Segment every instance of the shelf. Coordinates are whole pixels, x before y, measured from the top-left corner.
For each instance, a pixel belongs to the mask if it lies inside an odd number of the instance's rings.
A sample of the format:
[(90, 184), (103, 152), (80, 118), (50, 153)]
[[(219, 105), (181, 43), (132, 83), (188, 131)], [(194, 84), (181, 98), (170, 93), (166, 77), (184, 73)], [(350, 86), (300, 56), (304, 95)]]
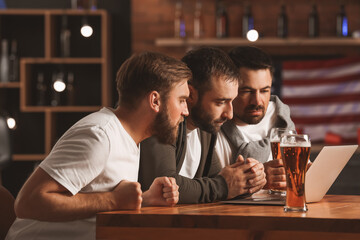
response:
[(15, 161), (39, 161), (44, 159), (47, 155), (43, 154), (13, 154), (12, 156), (12, 160)]
[(100, 106), (58, 106), (54, 107), (50, 106), (25, 106), (21, 108), (21, 111), (26, 112), (92, 112), (97, 111), (102, 107)]
[[(111, 98), (110, 63), (111, 59), (110, 55), (109, 26), (109, 16), (106, 10), (49, 9), (1, 9), (0, 14), (0, 33), (1, 39), (16, 39), (18, 44), (19, 60), (19, 82), (0, 83), (0, 110), (13, 114), (17, 119), (18, 127), (12, 132), (13, 138), (13, 161), (41, 161), (49, 154), (52, 148), (61, 135), (76, 122), (90, 113), (97, 111), (104, 106), (110, 106), (112, 102)], [(63, 16), (67, 16), (67, 28), (70, 32), (70, 57), (61, 57), (61, 33)], [(52, 87), (53, 80), (60, 74), (67, 85), (72, 75), (72, 91), (71, 95), (66, 91), (59, 93), (55, 96)], [(91, 38), (83, 38), (79, 31), (85, 16), (94, 30)], [(52, 98), (59, 102), (57, 106), (50, 105)], [(40, 85), (39, 76), (43, 77)], [(37, 101), (41, 97), (43, 101)]]
[(19, 88), (20, 86), (20, 82), (9, 82), (5, 83), (0, 83), (0, 88)]
[(319, 46), (323, 47), (340, 46), (360, 46), (360, 39), (350, 38), (337, 38), (288, 38), (284, 39), (276, 38), (262, 38), (255, 42), (251, 42), (243, 38), (209, 38), (201, 39), (187, 38), (183, 39), (177, 38), (159, 38), (155, 40), (155, 45), (161, 47), (177, 47), (200, 46), (220, 46), (229, 47), (250, 45), (257, 46), (285, 46), (289, 47), (302, 46), (310, 46), (314, 47)]
[(104, 10), (91, 10), (71, 9), (1, 9), (0, 11), (0, 15), (42, 15), (46, 14), (57, 15), (106, 15), (106, 11)]
[(45, 12), (45, 10), (39, 9), (6, 9), (1, 9), (0, 11), (0, 15), (8, 15), (12, 16), (15, 15), (22, 15), (20, 16), (27, 15), (43, 15)]
[(102, 58), (22, 58), (21, 61), (22, 62), (25, 64), (100, 64), (104, 63), (104, 59)]

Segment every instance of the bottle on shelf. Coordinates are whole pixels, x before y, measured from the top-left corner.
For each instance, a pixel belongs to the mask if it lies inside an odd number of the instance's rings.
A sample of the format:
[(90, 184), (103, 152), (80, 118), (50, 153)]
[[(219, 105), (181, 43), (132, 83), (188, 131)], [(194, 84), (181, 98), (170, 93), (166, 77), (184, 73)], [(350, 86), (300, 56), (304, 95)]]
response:
[(71, 0), (71, 9), (78, 9), (78, 0)]
[(44, 75), (41, 71), (39, 74), (38, 72), (37, 79), (36, 89), (37, 93), (37, 100), (36, 105), (39, 106), (43, 106), (47, 105), (46, 103), (47, 91), (47, 87), (44, 81)]
[(72, 0), (71, 4), (72, 6), (72, 8), (82, 9), (86, 9), (95, 10), (97, 9), (97, 0)]
[(67, 16), (63, 14), (62, 19), (61, 29), (60, 36), (60, 53), (61, 57), (70, 57), (70, 41), (71, 33), (67, 25)]
[(97, 8), (97, 0), (90, 0), (90, 9), (92, 10), (96, 10)]
[(9, 81), (12, 82), (18, 82), (19, 80), (19, 61), (17, 53), (17, 42), (16, 40), (12, 40), (11, 45), (11, 50), (9, 58)]
[(196, 39), (203, 37), (204, 31), (204, 23), (202, 13), (202, 2), (199, 0), (197, 0), (196, 3), (195, 7), (194, 20), (194, 38), (198, 38)]
[(216, 25), (216, 36), (219, 38), (223, 38), (228, 37), (228, 17), (226, 8), (223, 2), (221, 0), (217, 2)]
[(183, 12), (183, 8), (182, 1), (177, 1), (175, 7), (175, 11), (174, 30), (174, 36), (177, 38), (182, 38), (186, 37), (185, 21)]
[(7, 39), (3, 39), (1, 42), (1, 49), (0, 68), (0, 81), (3, 82), (9, 82), (9, 60), (8, 45), (8, 41)]
[(242, 35), (245, 39), (247, 36), (248, 31), (254, 29), (254, 20), (253, 16), (251, 12), (251, 7), (252, 6), (248, 5), (244, 8), (244, 14), (242, 18)]
[(75, 97), (74, 80), (74, 74), (71, 72), (69, 72), (67, 76), (67, 87), (66, 85), (67, 93), (67, 105), (72, 106), (76, 105), (75, 104)]
[[(85, 0), (75, 0), (76, 2), (76, 5), (77, 9), (84, 9), (84, 6), (83, 1)], [(73, 4), (74, 6), (75, 4), (75, 3)]]
[(313, 3), (312, 10), (309, 15), (308, 24), (308, 31), (309, 37), (314, 38), (319, 36), (319, 18), (317, 10), (317, 6), (314, 4)]
[(281, 10), (277, 20), (277, 36), (280, 38), (286, 38), (288, 35), (288, 17), (286, 11), (286, 7), (284, 4), (281, 6)]
[(348, 35), (348, 19), (345, 10), (345, 6), (343, 3), (340, 7), (340, 10), (337, 16), (336, 21), (336, 35), (339, 37), (347, 37)]

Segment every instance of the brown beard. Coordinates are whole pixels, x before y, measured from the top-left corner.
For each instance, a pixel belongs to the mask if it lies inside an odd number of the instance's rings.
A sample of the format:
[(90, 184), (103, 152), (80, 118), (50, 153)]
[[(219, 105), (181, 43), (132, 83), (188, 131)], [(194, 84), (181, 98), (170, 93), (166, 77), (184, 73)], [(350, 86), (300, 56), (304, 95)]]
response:
[(174, 144), (176, 141), (177, 136), (178, 132), (178, 128), (180, 123), (184, 119), (180, 119), (176, 125), (174, 126), (171, 125), (169, 116), (168, 111), (166, 107), (164, 107), (158, 114), (155, 119), (153, 125), (153, 130), (154, 136), (156, 136), (159, 142), (165, 144)]
[(206, 110), (202, 109), (202, 108), (199, 101), (191, 110), (191, 118), (195, 125), (200, 128), (200, 129), (210, 133), (215, 134), (220, 131), (220, 126), (215, 125), (215, 123), (220, 122), (224, 122), (227, 120), (226, 118), (216, 119), (213, 120), (210, 114), (208, 114)]

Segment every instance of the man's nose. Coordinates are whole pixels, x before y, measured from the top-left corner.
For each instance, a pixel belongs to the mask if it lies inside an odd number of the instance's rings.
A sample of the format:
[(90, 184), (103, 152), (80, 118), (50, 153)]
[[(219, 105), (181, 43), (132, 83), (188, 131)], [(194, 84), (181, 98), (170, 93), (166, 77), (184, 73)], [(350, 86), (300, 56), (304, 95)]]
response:
[(261, 97), (260, 92), (257, 92), (253, 94), (251, 98), (251, 104), (254, 105), (261, 105)]
[(233, 108), (232, 103), (228, 103), (226, 106), (225, 111), (224, 109), (223, 115), (222, 117), (227, 119), (229, 120), (233, 118)]
[(185, 106), (183, 109), (181, 114), (184, 116), (188, 116), (189, 114), (188, 108), (186, 103)]

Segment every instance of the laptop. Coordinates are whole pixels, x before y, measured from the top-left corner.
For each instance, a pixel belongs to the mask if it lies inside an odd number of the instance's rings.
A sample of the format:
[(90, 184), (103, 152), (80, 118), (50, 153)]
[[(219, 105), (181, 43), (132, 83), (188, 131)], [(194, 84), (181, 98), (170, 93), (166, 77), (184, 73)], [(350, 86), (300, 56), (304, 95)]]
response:
[[(358, 145), (344, 145), (340, 146), (325, 146), (320, 152), (307, 172), (305, 179), (305, 195), (307, 203), (316, 202), (321, 200), (327, 192), (358, 147)], [(285, 197), (280, 195), (272, 195), (262, 192), (260, 193), (256, 193), (251, 196), (224, 201), (221, 203), (240, 204), (271, 205), (285, 205)]]
[(317, 202), (321, 200), (327, 192), (349, 160), (354, 153), (358, 147), (358, 145), (345, 145), (343, 146), (325, 146), (318, 155), (312, 165), (309, 169), (306, 174), (305, 181), (305, 195), (307, 203), (313, 202)]

